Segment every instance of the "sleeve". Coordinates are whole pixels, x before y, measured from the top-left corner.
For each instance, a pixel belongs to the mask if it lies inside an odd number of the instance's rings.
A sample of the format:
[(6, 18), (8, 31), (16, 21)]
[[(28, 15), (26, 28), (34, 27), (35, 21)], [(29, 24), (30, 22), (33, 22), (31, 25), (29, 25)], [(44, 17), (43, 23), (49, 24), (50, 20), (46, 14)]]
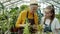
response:
[(22, 13), (20, 13), (17, 19), (17, 21), (15, 25), (18, 29), (20, 26), (21, 21), (22, 23)]
[(55, 25), (56, 29), (59, 29), (60, 28), (60, 24), (57, 18), (55, 21)]

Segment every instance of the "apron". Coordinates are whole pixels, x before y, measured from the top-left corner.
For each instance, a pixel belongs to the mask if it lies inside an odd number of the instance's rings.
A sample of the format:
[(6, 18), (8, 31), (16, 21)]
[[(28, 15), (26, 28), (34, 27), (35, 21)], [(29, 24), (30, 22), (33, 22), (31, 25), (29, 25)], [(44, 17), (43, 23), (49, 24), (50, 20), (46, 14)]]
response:
[(48, 27), (48, 25), (44, 23), (45, 26), (44, 31), (45, 32), (52, 32), (51, 27), (51, 22)]
[(33, 18), (31, 19), (28, 18), (28, 11), (27, 14), (27, 18), (30, 24), (30, 27), (29, 27), (31, 34), (35, 33), (37, 30), (32, 27), (35, 23), (34, 19), (34, 15), (33, 13)]

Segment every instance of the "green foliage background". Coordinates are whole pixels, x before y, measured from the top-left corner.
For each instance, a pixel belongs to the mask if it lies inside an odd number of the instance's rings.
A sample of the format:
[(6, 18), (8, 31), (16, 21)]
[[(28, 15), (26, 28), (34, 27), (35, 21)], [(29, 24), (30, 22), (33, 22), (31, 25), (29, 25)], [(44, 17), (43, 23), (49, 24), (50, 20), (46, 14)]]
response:
[[(15, 27), (15, 24), (18, 17), (21, 11), (22, 11), (29, 6), (25, 5), (22, 5), (19, 9), (19, 7), (11, 8), (10, 11), (4, 8), (5, 7), (0, 8), (1, 10), (0, 12), (3, 12), (1, 13), (3, 14), (0, 13), (0, 31), (2, 30), (2, 32), (4, 32), (8, 30), (12, 27)], [(4, 9), (2, 9), (2, 8), (3, 8)]]

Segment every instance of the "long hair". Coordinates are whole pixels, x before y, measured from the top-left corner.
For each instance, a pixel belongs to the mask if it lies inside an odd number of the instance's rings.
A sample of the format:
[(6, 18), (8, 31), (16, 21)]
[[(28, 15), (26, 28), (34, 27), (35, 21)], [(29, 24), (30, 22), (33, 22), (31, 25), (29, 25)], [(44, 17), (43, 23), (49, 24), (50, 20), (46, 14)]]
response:
[[(55, 10), (53, 5), (50, 6), (50, 5), (45, 8), (46, 9), (50, 10), (50, 12), (52, 15), (50, 18), (51, 22), (50, 22), (51, 24), (55, 16)], [(45, 16), (44, 22), (45, 24), (46, 18)]]

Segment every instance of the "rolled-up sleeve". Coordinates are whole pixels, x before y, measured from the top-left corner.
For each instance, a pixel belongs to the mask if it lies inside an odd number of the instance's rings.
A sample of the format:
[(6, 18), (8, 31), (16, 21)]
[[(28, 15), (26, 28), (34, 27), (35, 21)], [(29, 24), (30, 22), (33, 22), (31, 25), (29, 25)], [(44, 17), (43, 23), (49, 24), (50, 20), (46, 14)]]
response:
[(23, 11), (19, 14), (16, 24), (16, 27), (19, 28), (20, 26), (20, 24), (24, 24), (25, 22), (26, 15), (27, 11), (25, 10)]
[(21, 19), (22, 15), (21, 17), (22, 14), (20, 13), (17, 20), (16, 25), (16, 27), (20, 27), (20, 24), (22, 20), (21, 21), (22, 17)]

